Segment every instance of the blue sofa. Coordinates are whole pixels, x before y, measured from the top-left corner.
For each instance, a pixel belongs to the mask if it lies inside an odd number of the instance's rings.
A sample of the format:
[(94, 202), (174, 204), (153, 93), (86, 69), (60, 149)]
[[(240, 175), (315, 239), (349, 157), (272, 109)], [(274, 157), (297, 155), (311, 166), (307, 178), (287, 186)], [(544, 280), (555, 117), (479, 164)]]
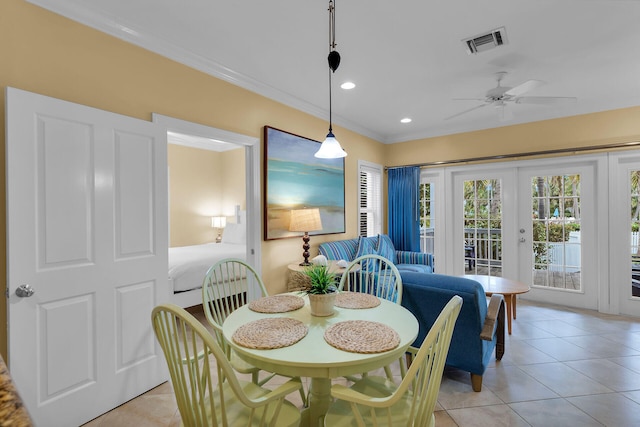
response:
[(494, 351), (496, 359), (500, 360), (504, 353), (504, 331), (505, 309), (503, 296), (495, 293), (488, 304), (483, 287), (476, 281), (460, 277), (437, 274), (424, 274), (408, 272), (402, 275), (403, 285), (402, 305), (414, 314), (418, 320), (420, 328), (418, 337), (412, 346), (419, 347), (440, 312), (453, 295), (458, 295), (463, 298), (463, 305), (457, 320), (446, 362), (450, 366), (470, 372), (473, 390), (479, 392), (482, 386), (482, 377)]
[(417, 252), (395, 250), (391, 239), (386, 235), (378, 235), (369, 237), (360, 237), (352, 239), (342, 240), (323, 243), (319, 245), (319, 253), (330, 260), (344, 260), (348, 262), (352, 261), (357, 257), (362, 255), (375, 254), (380, 255), (390, 260), (398, 269), (402, 276), (405, 272), (426, 273), (433, 273), (433, 258), (432, 254)]

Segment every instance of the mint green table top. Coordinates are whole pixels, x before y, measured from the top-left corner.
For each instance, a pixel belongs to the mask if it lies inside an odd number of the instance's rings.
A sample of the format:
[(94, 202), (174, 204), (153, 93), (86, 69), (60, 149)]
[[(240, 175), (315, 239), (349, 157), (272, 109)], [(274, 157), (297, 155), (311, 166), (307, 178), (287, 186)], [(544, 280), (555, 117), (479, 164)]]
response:
[[(307, 297), (305, 296), (305, 306), (293, 312), (269, 314), (255, 312), (244, 306), (238, 309), (227, 318), (223, 325), (224, 336), (239, 356), (248, 362), (262, 369), (284, 375), (317, 378), (333, 378), (360, 373), (380, 368), (398, 359), (418, 335), (418, 322), (410, 312), (400, 305), (382, 299), (378, 307), (363, 309), (350, 309), (335, 307), (335, 314), (327, 317), (311, 316)], [(324, 331), (330, 325), (347, 320), (368, 320), (382, 323), (394, 329), (400, 335), (400, 344), (396, 349), (382, 353), (362, 354), (340, 350), (329, 345), (324, 339)], [(237, 328), (246, 323), (269, 317), (288, 317), (298, 319), (308, 326), (308, 334), (296, 344), (278, 349), (260, 350), (243, 347), (233, 342), (232, 335)]]

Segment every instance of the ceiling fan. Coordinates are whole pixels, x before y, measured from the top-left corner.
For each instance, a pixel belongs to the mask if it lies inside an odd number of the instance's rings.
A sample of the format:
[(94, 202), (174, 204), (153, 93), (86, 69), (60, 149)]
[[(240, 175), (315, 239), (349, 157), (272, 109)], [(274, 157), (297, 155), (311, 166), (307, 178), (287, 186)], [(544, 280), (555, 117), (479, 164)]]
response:
[(484, 103), (455, 114), (444, 119), (448, 120), (478, 109), (491, 105), (495, 107), (500, 120), (507, 120), (513, 117), (510, 109), (505, 108), (507, 103), (548, 105), (574, 102), (578, 99), (574, 97), (538, 96), (520, 96), (544, 84), (544, 82), (537, 80), (530, 80), (514, 87), (502, 86), (501, 82), (507, 74), (504, 70), (494, 74), (498, 85), (486, 92), (485, 98), (456, 98), (453, 100), (471, 100), (482, 101)]

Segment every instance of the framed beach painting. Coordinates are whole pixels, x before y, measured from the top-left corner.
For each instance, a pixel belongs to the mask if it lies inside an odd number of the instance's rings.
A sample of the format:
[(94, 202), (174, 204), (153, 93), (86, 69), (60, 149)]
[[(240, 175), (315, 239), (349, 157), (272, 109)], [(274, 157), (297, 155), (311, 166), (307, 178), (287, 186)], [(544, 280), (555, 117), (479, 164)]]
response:
[(304, 233), (288, 231), (291, 209), (319, 208), (323, 230), (309, 231), (310, 235), (345, 233), (345, 190), (344, 158), (334, 159), (315, 159), (314, 154), (320, 147), (320, 142), (303, 137), (271, 127), (264, 126), (264, 190), (265, 197), (264, 228), (265, 240), (302, 236)]

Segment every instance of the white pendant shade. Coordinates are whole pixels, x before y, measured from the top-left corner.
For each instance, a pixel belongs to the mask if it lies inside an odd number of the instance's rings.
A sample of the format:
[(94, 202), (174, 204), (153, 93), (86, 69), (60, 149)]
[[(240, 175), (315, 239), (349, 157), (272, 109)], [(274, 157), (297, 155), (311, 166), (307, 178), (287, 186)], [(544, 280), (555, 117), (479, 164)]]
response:
[(340, 144), (335, 137), (331, 131), (327, 136), (324, 142), (322, 143), (320, 149), (313, 155), (317, 158), (342, 158), (347, 156), (347, 154), (342, 148)]

